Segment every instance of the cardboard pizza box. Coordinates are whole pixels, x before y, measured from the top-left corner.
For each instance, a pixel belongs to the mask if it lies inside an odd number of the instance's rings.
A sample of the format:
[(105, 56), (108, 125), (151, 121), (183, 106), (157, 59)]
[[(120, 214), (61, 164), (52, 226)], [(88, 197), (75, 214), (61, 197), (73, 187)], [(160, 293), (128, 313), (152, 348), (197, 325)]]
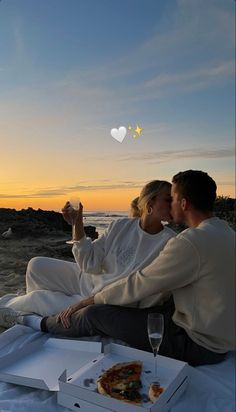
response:
[(19, 350), (2, 357), (0, 363), (0, 380), (5, 382), (42, 389), (52, 391), (59, 391), (58, 379), (65, 368), (72, 373), (78, 370), (86, 364), (94, 359), (101, 351), (101, 342), (91, 342), (65, 339), (49, 338), (44, 344), (37, 342), (29, 343)]
[[(74, 411), (79, 410), (82, 412), (107, 412), (111, 411), (122, 412), (165, 412), (169, 410), (184, 391), (187, 385), (190, 369), (186, 363), (162, 356), (157, 356), (158, 370), (158, 380), (164, 391), (155, 403), (148, 400), (147, 394), (150, 383), (154, 380), (153, 376), (154, 362), (154, 357), (152, 353), (142, 351), (132, 348), (115, 344), (110, 344), (105, 347), (104, 354), (100, 354), (92, 361), (75, 372), (70, 374), (66, 371), (60, 376), (59, 381), (58, 403)], [(140, 392), (143, 396), (144, 401), (141, 405), (137, 405), (118, 400), (98, 393), (96, 382), (99, 376), (106, 370), (115, 364), (121, 362), (128, 362), (135, 360), (139, 360), (143, 362), (143, 370), (141, 379), (143, 387)]]

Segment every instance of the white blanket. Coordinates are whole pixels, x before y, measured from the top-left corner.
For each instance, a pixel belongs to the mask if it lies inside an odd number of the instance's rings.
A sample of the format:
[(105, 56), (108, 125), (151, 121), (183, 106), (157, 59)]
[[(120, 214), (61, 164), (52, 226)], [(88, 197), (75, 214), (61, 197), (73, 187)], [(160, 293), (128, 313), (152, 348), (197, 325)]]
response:
[[(191, 373), (190, 382), (186, 391), (177, 402), (175, 406), (171, 408), (171, 412), (235, 412), (235, 353), (230, 353), (225, 361), (217, 365), (203, 366), (195, 368), (191, 368)], [(56, 393), (0, 382), (0, 412), (12, 411), (13, 412), (68, 412), (68, 409), (62, 407), (57, 404)], [(0, 363), (1, 357), (20, 348), (30, 342), (38, 340), (44, 343), (51, 335), (33, 331), (28, 327), (17, 325), (10, 329), (0, 335)], [(106, 339), (102, 339), (103, 345), (112, 340)], [(93, 340), (99, 340), (99, 337), (94, 337)], [(91, 341), (91, 337), (83, 339)]]

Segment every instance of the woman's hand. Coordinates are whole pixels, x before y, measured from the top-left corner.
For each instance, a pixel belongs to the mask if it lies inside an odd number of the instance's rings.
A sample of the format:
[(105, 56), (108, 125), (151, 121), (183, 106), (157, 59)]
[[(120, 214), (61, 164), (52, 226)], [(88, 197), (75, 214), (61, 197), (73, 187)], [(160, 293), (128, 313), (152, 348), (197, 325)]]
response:
[(64, 219), (67, 223), (71, 225), (73, 223), (71, 222), (79, 221), (83, 222), (83, 207), (82, 203), (79, 203), (79, 209), (77, 210), (72, 207), (69, 201), (68, 200), (62, 209), (62, 214)]
[(71, 324), (70, 321), (70, 319), (71, 315), (80, 309), (89, 305), (94, 304), (94, 298), (93, 296), (86, 299), (85, 299), (78, 303), (70, 306), (66, 309), (58, 314), (56, 320), (57, 324), (61, 322), (64, 328), (69, 328)]

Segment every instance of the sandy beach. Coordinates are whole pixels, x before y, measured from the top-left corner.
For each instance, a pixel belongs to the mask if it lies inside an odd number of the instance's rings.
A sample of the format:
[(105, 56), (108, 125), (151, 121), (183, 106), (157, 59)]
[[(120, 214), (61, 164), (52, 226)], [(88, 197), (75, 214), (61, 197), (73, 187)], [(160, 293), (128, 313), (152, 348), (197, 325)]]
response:
[(56, 237), (28, 238), (18, 239), (0, 239), (0, 297), (8, 293), (14, 293), (23, 294), (25, 291), (25, 274), (28, 261), (35, 256), (44, 256), (73, 261), (74, 260), (71, 251), (71, 246), (65, 243), (69, 236), (59, 235)]
[[(69, 239), (68, 235), (62, 234), (57, 234), (59, 235), (38, 238), (28, 237), (20, 239), (18, 238), (5, 239), (0, 237), (0, 297), (6, 294), (12, 293), (21, 295), (25, 293), (25, 275), (28, 261), (35, 256), (44, 256), (73, 261), (73, 258), (71, 250), (71, 246), (64, 243)], [(1, 333), (4, 330), (0, 328)]]

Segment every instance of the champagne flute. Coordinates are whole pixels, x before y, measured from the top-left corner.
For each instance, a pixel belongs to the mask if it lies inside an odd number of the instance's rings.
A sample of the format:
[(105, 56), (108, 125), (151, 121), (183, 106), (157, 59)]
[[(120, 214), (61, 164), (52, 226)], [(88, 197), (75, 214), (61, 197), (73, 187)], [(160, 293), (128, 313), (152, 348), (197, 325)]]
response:
[(72, 229), (72, 240), (65, 242), (68, 244), (73, 244), (75, 239), (75, 222), (76, 220), (75, 211), (78, 211), (80, 206), (80, 198), (78, 196), (74, 196), (69, 199), (70, 206), (71, 219)]
[(154, 355), (154, 359), (155, 367), (154, 377), (157, 378), (157, 355), (160, 345), (161, 344), (164, 330), (164, 318), (162, 314), (158, 313), (152, 313), (148, 314), (148, 323), (147, 327), (148, 331), (148, 335), (151, 347), (152, 347)]

